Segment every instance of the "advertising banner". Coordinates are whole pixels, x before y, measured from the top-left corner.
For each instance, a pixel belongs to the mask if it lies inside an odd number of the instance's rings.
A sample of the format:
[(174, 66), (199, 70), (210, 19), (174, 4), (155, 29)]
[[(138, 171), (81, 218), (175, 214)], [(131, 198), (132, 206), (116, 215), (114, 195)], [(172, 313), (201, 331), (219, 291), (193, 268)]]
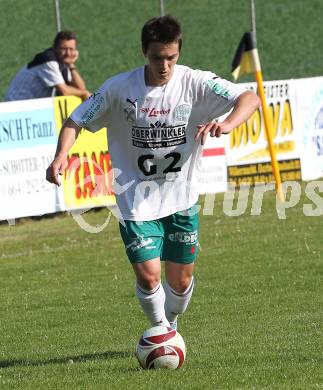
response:
[[(233, 130), (231, 134), (226, 139), (226, 149), (228, 169), (228, 181), (236, 184), (247, 183), (252, 184), (272, 182), (274, 180), (272, 172), (271, 161), (265, 131), (263, 115), (260, 107), (249, 119), (249, 120)], [(293, 80), (283, 80), (279, 81), (264, 82), (265, 93), (268, 109), (271, 130), (282, 180), (301, 180), (300, 163), (300, 151), (298, 145), (298, 136), (295, 123), (297, 117), (296, 110), (296, 100)], [(256, 83), (245, 84), (248, 89), (256, 90)]]
[(297, 111), (297, 124), (301, 131), (301, 135), (299, 142), (301, 157), (302, 179), (305, 180), (311, 180), (323, 177), (323, 77), (317, 77), (315, 78), (310, 78), (294, 80), (296, 89)]
[(54, 158), (59, 132), (64, 121), (82, 100), (76, 97), (59, 97), (1, 103), (0, 110), (0, 220), (40, 215), (61, 211), (114, 204), (115, 198), (112, 192), (112, 174), (110, 156), (108, 152), (106, 128), (94, 134), (82, 129), (76, 142), (69, 154), (69, 165), (63, 180), (63, 187), (56, 187), (45, 180), (46, 169)]
[[(68, 167), (63, 178), (63, 186), (59, 188), (45, 181), (45, 170), (54, 157), (59, 133), (64, 121), (82, 101), (76, 97), (50, 98), (0, 103), (0, 220), (10, 219), (76, 209), (84, 209), (115, 204), (115, 199), (112, 189), (112, 167), (107, 140), (107, 130), (103, 129), (93, 134), (83, 129), (68, 156)], [(282, 180), (311, 180), (323, 177), (323, 77), (265, 82), (264, 86), (268, 107), (270, 124)], [(274, 181), (265, 132), (262, 110), (258, 109), (247, 122), (234, 129), (231, 134), (217, 138), (208, 138), (198, 168), (198, 181), (201, 193), (226, 192), (228, 182), (239, 185), (243, 183), (256, 184)], [(256, 90), (256, 83), (247, 83), (245, 87)]]
[(52, 99), (43, 99), (1, 103), (0, 110), (0, 220), (36, 215), (54, 212), (64, 209), (62, 193), (45, 181), (45, 169), (53, 158), (57, 140), (57, 136), (53, 112), (53, 106)]
[(225, 141), (224, 136), (219, 138), (215, 138), (208, 137), (203, 151), (202, 159), (198, 163), (198, 181), (200, 192), (201, 194), (212, 193), (216, 193), (225, 192), (227, 189), (227, 166), (225, 152)]
[[(115, 203), (115, 198), (112, 191), (112, 166), (110, 156), (108, 152), (107, 135), (107, 129), (102, 129), (95, 133), (82, 129), (75, 143), (69, 153), (68, 158), (69, 164), (63, 181), (65, 206), (68, 210), (75, 209), (79, 209), (110, 205)], [(81, 102), (81, 99), (76, 97), (58, 97), (54, 99), (54, 109), (57, 133), (58, 134), (64, 121)]]

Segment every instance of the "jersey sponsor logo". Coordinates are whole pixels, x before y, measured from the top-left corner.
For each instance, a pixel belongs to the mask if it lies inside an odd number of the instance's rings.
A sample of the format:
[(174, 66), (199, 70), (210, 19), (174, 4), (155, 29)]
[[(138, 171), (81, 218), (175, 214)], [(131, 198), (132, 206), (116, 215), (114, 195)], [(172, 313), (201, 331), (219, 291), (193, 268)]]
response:
[(125, 118), (127, 122), (131, 123), (135, 122), (136, 118), (137, 106), (137, 100), (139, 99), (131, 100), (130, 98), (126, 98), (125, 107), (124, 105), (123, 111), (125, 115)]
[(186, 143), (186, 124), (183, 124), (175, 126), (168, 126), (164, 123), (159, 121), (150, 124), (150, 127), (132, 127), (132, 144), (137, 147), (142, 148), (161, 148), (175, 146), (180, 145)]
[(141, 107), (140, 110), (141, 113), (147, 113), (148, 115), (148, 117), (155, 117), (159, 116), (168, 115), (170, 112), (170, 108), (166, 109), (160, 109), (145, 107)]
[(196, 244), (198, 240), (198, 232), (196, 231), (192, 231), (194, 232), (176, 232), (168, 235), (169, 240), (173, 242), (176, 242), (190, 244)]
[(86, 126), (100, 109), (103, 105), (104, 101), (104, 97), (102, 96), (100, 92), (97, 92), (93, 94), (86, 100), (92, 104), (89, 107), (84, 113), (81, 118), (81, 123), (82, 127), (86, 127)]
[(94, 92), (93, 94), (89, 96), (88, 100), (95, 100), (100, 96), (100, 92)]
[(149, 244), (154, 243), (152, 238), (148, 238), (146, 239), (142, 237), (139, 238), (137, 238), (133, 241), (130, 244), (126, 245), (126, 250), (130, 249), (132, 252), (136, 252), (138, 250), (142, 248), (151, 249), (155, 249), (156, 247)]
[(183, 104), (178, 106), (174, 109), (174, 115), (176, 120), (181, 121), (187, 122), (191, 112), (191, 106), (187, 104)]
[(229, 98), (229, 91), (219, 83), (215, 81), (217, 79), (211, 79), (213, 80), (208, 80), (203, 83), (205, 85), (215, 94), (224, 98), (227, 99)]
[(139, 99), (131, 100), (129, 97), (128, 99), (127, 97), (126, 102), (131, 104), (136, 110), (137, 107), (137, 100)]

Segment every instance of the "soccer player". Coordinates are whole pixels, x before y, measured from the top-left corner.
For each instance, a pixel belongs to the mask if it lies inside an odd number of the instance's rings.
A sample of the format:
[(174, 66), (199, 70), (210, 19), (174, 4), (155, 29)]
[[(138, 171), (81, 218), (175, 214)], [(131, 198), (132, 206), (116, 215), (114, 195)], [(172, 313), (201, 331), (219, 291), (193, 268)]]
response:
[[(195, 179), (196, 170), (207, 136), (217, 137), (226, 134), (249, 118), (259, 105), (259, 99), (256, 94), (221, 78), (212, 72), (191, 69), (182, 65), (177, 65), (182, 43), (182, 34), (179, 22), (171, 15), (151, 19), (142, 27), (142, 51), (148, 62), (145, 66), (110, 78), (87, 100), (77, 108), (63, 126), (60, 134), (55, 158), (47, 171), (47, 178), (51, 183), (60, 184), (59, 176), (66, 170), (68, 152), (82, 127), (94, 132), (104, 127), (108, 127), (109, 148), (115, 173), (115, 188), (117, 204), (121, 217), (120, 230), (127, 254), (136, 276), (136, 293), (143, 310), (153, 326), (162, 325), (176, 327), (178, 315), (184, 313), (190, 301), (194, 286), (193, 269), (198, 250), (198, 216), (195, 207), (199, 194)], [(161, 260), (165, 262), (165, 282), (161, 285)], [(232, 109), (231, 113), (221, 123), (215, 120)]]

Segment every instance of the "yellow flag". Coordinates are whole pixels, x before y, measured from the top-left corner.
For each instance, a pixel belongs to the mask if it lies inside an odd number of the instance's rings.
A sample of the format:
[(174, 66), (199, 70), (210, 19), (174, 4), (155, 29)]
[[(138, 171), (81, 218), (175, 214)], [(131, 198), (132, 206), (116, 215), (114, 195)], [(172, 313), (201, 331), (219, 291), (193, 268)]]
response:
[(236, 80), (243, 75), (250, 73), (254, 73), (261, 70), (261, 68), (258, 53), (253, 35), (251, 32), (246, 32), (243, 36), (235, 53), (234, 58), (232, 64), (232, 74), (235, 80)]

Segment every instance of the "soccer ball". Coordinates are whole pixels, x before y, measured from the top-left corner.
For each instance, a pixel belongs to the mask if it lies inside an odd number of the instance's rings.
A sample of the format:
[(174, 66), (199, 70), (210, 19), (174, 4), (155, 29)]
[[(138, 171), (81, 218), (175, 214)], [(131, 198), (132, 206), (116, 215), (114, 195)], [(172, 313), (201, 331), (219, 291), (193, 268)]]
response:
[(142, 368), (147, 369), (165, 368), (174, 370), (181, 367), (186, 357), (186, 350), (184, 341), (181, 335), (175, 330), (171, 328), (163, 326), (157, 326), (147, 329), (140, 339), (136, 349), (136, 356)]

